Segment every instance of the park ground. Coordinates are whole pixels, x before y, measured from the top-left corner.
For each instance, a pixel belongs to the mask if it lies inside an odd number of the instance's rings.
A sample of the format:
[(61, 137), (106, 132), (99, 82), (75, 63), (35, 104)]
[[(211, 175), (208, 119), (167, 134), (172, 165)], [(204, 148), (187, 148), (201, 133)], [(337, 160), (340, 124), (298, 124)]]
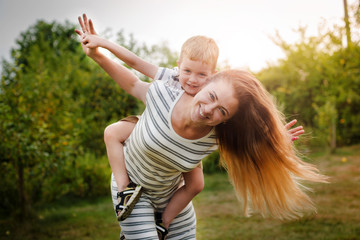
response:
[[(317, 207), (317, 213), (296, 221), (284, 222), (272, 219), (265, 219), (256, 215), (246, 219), (241, 213), (241, 209), (226, 174), (217, 174), (205, 175), (205, 189), (194, 200), (198, 223), (197, 228), (197, 239), (202, 240), (236, 239), (249, 240), (301, 240), (351, 240), (360, 239), (360, 145), (339, 148), (334, 155), (323, 151), (316, 151), (311, 154), (311, 162), (319, 166), (321, 172), (330, 177), (330, 184), (315, 184), (311, 186), (314, 191), (310, 194)], [(9, 219), (0, 219), (0, 239), (28, 240), (43, 239), (49, 240), (62, 239), (70, 240), (79, 239), (99, 239), (103, 240), (119, 238), (119, 228), (114, 215), (110, 197), (103, 197), (95, 199), (66, 199), (59, 202), (40, 207), (37, 212), (37, 217), (28, 220), (21, 224)]]

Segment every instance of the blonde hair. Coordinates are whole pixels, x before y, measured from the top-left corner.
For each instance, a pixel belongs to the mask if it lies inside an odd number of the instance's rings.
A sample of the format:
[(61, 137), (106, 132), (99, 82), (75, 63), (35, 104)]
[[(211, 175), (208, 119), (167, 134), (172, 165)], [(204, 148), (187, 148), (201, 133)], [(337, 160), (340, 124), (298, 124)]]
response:
[(301, 217), (304, 211), (308, 210), (315, 211), (314, 205), (300, 182), (304, 180), (315, 182), (326, 182), (327, 178), (319, 173), (318, 169), (314, 166), (301, 160), (297, 155), (294, 147), (284, 126), (285, 122), (284, 117), (277, 109), (270, 95), (256, 78), (246, 71), (236, 70), (227, 70), (212, 76), (212, 81), (225, 80), (232, 83), (235, 90), (235, 95), (239, 101), (239, 106), (236, 114), (228, 121), (215, 127), (222, 163), (227, 170), (238, 197), (244, 201), (244, 214), (249, 216), (249, 206), (255, 211), (260, 212), (263, 216), (268, 215), (281, 219), (292, 219)]
[(196, 61), (200, 61), (207, 64), (211, 66), (214, 71), (215, 71), (219, 53), (219, 50), (217, 45), (215, 41), (211, 38), (204, 36), (199, 36), (194, 36), (185, 41), (185, 42), (182, 46), (180, 54), (179, 61), (181, 62), (184, 56), (188, 57), (191, 60)]

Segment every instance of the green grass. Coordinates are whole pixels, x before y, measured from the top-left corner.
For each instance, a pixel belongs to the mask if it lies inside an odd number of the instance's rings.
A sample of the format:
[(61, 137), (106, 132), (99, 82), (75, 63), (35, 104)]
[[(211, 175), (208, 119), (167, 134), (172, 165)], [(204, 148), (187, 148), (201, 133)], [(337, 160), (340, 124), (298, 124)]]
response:
[(93, 239), (119, 239), (119, 226), (116, 220), (110, 197), (103, 197), (103, 198), (84, 200), (76, 200), (68, 199), (61, 203), (57, 203), (50, 206), (44, 206), (37, 214), (36, 218), (28, 221), (21, 225), (11, 221), (2, 220), (0, 223), (0, 228), (1, 232), (0, 239), (30, 239), (44, 239), (48, 240), (63, 239), (69, 240), (80, 239), (88, 240)]
[[(197, 239), (204, 240), (235, 239), (294, 240), (351, 240), (360, 239), (360, 145), (338, 149), (336, 154), (330, 155), (325, 152), (311, 153), (311, 160), (320, 168), (322, 172), (331, 177), (331, 184), (316, 184), (312, 185), (314, 192), (310, 194), (318, 209), (318, 213), (301, 219), (297, 221), (283, 222), (272, 219), (265, 219), (256, 215), (249, 218), (242, 216), (242, 212), (226, 174), (205, 175), (206, 182), (204, 191), (197, 196), (194, 200), (195, 209), (197, 214)], [(43, 207), (38, 211), (37, 217), (21, 225), (8, 219), (0, 219), (0, 239), (21, 239), (25, 240), (36, 239), (118, 239), (119, 233), (119, 228), (114, 215), (110, 196), (91, 200), (69, 200)]]
[[(232, 190), (228, 183), (227, 175), (218, 175), (206, 176), (206, 188), (194, 201), (197, 214), (198, 224), (198, 239), (240, 239), (244, 240), (249, 239), (261, 239), (268, 240), (272, 239), (281, 240), (295, 239), (302, 240), (317, 239), (332, 240), (351, 240), (360, 239), (360, 145), (339, 149), (335, 154), (330, 155), (325, 152), (317, 152), (311, 154), (311, 158), (314, 164), (318, 166), (324, 174), (330, 176), (330, 184), (313, 184), (314, 192), (310, 194), (317, 207), (317, 214), (305, 217), (297, 221), (284, 222), (272, 219), (264, 219), (258, 216), (253, 216), (249, 218), (243, 217), (241, 213), (242, 211)], [(219, 199), (223, 202), (221, 205)]]

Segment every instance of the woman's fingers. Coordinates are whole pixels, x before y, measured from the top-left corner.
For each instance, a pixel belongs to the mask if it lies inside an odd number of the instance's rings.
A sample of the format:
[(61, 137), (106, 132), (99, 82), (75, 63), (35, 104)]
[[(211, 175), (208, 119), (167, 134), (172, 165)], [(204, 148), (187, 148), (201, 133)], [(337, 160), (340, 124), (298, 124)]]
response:
[(75, 31), (81, 38), (83, 34), (80, 30), (76, 29), (75, 30)]
[(85, 27), (81, 17), (79, 15), (78, 20), (80, 25), (83, 32), (85, 33)]
[(97, 35), (97, 34), (94, 28), (93, 23), (91, 19), (89, 19), (89, 21), (90, 33), (93, 34)]
[(87, 18), (86, 14), (83, 14), (83, 18), (84, 24), (86, 30), (85, 31), (89, 33), (90, 33), (89, 23)]

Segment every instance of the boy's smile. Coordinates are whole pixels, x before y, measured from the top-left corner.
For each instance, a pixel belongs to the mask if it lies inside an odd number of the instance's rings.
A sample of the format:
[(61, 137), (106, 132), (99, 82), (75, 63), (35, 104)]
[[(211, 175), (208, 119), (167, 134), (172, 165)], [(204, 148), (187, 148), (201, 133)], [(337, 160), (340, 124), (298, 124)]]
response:
[(212, 67), (209, 65), (200, 61), (194, 60), (189, 59), (188, 57), (184, 56), (182, 60), (178, 62), (179, 68), (179, 81), (182, 87), (188, 95), (195, 95), (202, 87), (209, 77), (213, 74)]

